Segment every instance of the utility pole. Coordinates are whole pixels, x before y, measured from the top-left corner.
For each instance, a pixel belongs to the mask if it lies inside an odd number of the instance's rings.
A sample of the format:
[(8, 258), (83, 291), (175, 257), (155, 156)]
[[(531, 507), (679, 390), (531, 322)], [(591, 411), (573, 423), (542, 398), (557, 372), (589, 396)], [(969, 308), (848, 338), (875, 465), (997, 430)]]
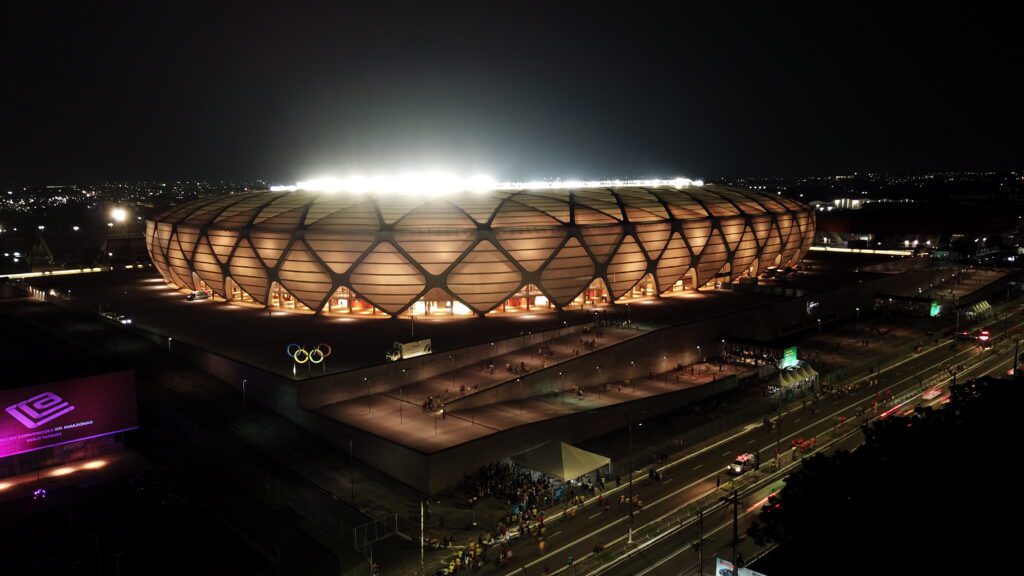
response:
[(424, 514), (424, 501), (421, 499), (420, 506), (420, 551), (421, 575), (423, 574), (424, 562), (424, 556), (425, 536), (424, 527), (425, 529)]
[(956, 311), (955, 329), (953, 343), (953, 360), (952, 364), (953, 374), (951, 387), (955, 388), (957, 384), (957, 367), (956, 363), (957, 359), (957, 344), (960, 336), (959, 325), (960, 310), (957, 299), (954, 303), (954, 307)]
[(632, 449), (631, 422), (627, 416), (628, 439), (629, 467), (628, 473), (629, 475), (628, 489), (629, 499), (628, 537), (628, 544), (633, 545), (633, 514), (634, 510), (633, 497), (633, 454)]
[(721, 497), (720, 501), (734, 505), (733, 506), (733, 528), (732, 551), (732, 562), (734, 566), (736, 566), (737, 560), (737, 551), (739, 539), (738, 534), (738, 509), (740, 500), (736, 489), (734, 489), (731, 495), (727, 497)]
[(1019, 346), (1020, 340), (1019, 338), (1015, 340), (1014, 353), (1011, 364), (1011, 369), (1013, 376), (1016, 376), (1016, 371), (1019, 355), (1018, 357), (1019, 351)]
[(698, 568), (697, 572), (698, 576), (702, 576), (703, 562), (704, 535), (703, 518), (704, 510), (698, 509), (697, 513), (698, 519), (699, 538), (696, 545), (698, 553)]
[(776, 459), (776, 470), (779, 470), (781, 464), (779, 460), (780, 456), (781, 438), (781, 413), (783, 389), (782, 368), (778, 363), (775, 367), (778, 369), (779, 379), (779, 386), (777, 392), (777, 415), (776, 422), (777, 436), (775, 449)]
[(625, 411), (620, 409), (620, 413), (627, 422), (628, 448), (628, 468), (627, 473), (629, 474), (627, 491), (628, 495), (628, 530), (627, 545), (633, 545), (633, 514), (634, 510), (633, 497), (633, 462), (631, 421), (628, 415)]
[(171, 345), (173, 338), (168, 336), (167, 340), (168, 358), (168, 363), (170, 371), (170, 376), (171, 384), (173, 387), (175, 378), (174, 375), (174, 369), (172, 357)]

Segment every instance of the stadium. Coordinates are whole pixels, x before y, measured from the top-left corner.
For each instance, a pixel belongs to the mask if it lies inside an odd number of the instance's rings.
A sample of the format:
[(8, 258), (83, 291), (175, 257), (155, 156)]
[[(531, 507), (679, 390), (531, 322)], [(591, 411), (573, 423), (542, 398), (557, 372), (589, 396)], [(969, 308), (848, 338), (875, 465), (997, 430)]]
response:
[(814, 238), (814, 210), (788, 198), (682, 179), (653, 181), (496, 185), (439, 192), (433, 189), (403, 193), (373, 189), (349, 190), (302, 185), (205, 198), (179, 205), (147, 222), (146, 242), (152, 261), (164, 280), (182, 290), (206, 290), (220, 299), (240, 304), (328, 315), (400, 316), (476, 316), (585, 308), (638, 298), (678, 294), (799, 262)]
[[(731, 393), (747, 394), (761, 367), (718, 361), (727, 349), (781, 340), (857, 314), (877, 294), (903, 293), (932, 281), (941, 271), (925, 268), (926, 260), (878, 254), (846, 254), (845, 261), (826, 249), (810, 252), (816, 225), (813, 209), (785, 196), (687, 180), (500, 183), (402, 178), (311, 182), (199, 199), (178, 205), (146, 222), (145, 240), (154, 268), (37, 280), (39, 292), (90, 312), (108, 306), (132, 319), (131, 328), (159, 346), (169, 364), (183, 362), (238, 390), (243, 401), (255, 401), (360, 461), (426, 494), (444, 490), (484, 464), (526, 452), (553, 439), (578, 444), (622, 429), (624, 418), (651, 418)], [(214, 297), (184, 296), (182, 291), (208, 291)]]

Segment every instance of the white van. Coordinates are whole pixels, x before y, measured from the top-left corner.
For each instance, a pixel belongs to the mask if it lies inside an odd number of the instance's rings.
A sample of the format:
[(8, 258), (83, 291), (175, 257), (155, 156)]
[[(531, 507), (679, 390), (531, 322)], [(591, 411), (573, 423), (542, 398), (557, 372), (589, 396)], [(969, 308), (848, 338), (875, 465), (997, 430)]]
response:
[(207, 299), (210, 296), (208, 292), (204, 290), (194, 290), (187, 295), (186, 300), (189, 301), (194, 301)]

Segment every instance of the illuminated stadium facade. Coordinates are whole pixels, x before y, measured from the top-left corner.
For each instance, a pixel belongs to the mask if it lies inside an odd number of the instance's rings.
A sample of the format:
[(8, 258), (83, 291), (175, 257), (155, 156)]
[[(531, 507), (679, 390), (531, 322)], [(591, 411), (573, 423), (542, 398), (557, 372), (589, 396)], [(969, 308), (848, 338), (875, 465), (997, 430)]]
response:
[(677, 294), (798, 262), (808, 250), (814, 235), (814, 210), (785, 197), (684, 180), (662, 181), (502, 185), (408, 194), (374, 189), (334, 189), (300, 186), (206, 198), (180, 205), (147, 222), (146, 239), (152, 261), (165, 280), (181, 289), (207, 290), (227, 301), (326, 314), (402, 315), (472, 315), (531, 312), (596, 305), (662, 295)]

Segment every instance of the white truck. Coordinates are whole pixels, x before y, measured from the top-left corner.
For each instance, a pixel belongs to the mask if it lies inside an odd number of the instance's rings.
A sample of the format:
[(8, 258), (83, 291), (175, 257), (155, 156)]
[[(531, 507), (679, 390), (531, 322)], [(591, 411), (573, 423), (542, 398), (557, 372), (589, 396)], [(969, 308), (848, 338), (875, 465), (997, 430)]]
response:
[(430, 339), (424, 339), (405, 342), (394, 342), (393, 347), (386, 352), (386, 360), (390, 362), (411, 358), (428, 354), (432, 352)]

